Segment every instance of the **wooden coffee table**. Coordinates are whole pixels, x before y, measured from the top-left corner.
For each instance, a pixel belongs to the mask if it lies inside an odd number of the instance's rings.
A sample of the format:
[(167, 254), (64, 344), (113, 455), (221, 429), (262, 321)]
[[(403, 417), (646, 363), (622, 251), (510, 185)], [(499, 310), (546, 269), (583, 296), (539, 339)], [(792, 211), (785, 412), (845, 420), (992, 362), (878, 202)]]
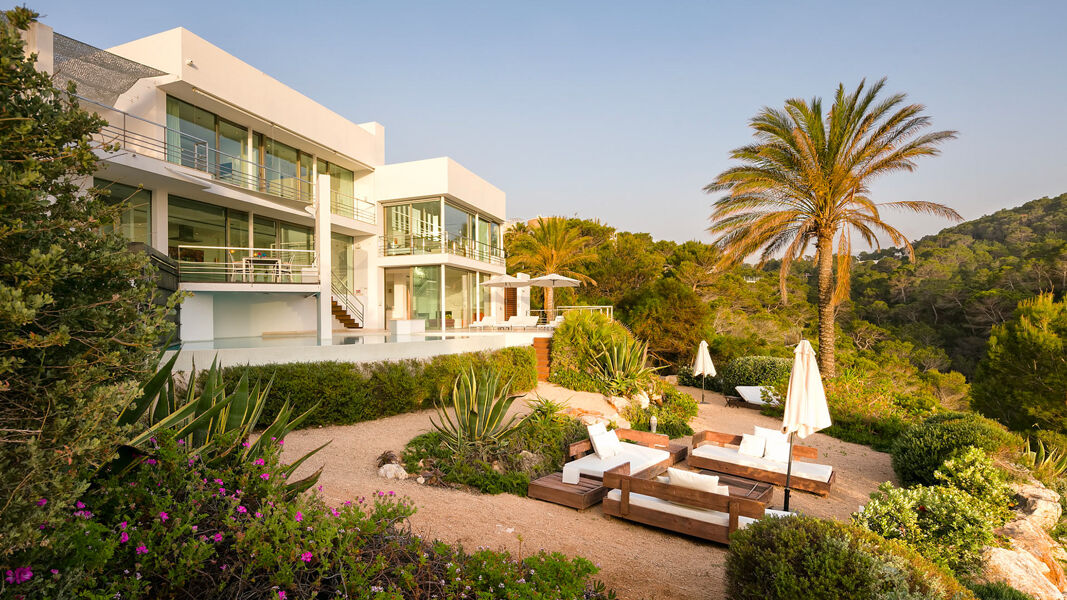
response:
[(556, 472), (530, 482), (528, 489), (528, 497), (534, 498), (577, 509), (583, 510), (601, 502), (608, 491), (601, 480), (582, 475), (577, 485), (566, 484), (562, 483), (562, 473)]
[(718, 476), (720, 485), (725, 485), (729, 488), (730, 496), (755, 500), (768, 505), (771, 503), (774, 492), (774, 486), (768, 483), (745, 478), (738, 476), (704, 469), (700, 469), (699, 472), (710, 475)]

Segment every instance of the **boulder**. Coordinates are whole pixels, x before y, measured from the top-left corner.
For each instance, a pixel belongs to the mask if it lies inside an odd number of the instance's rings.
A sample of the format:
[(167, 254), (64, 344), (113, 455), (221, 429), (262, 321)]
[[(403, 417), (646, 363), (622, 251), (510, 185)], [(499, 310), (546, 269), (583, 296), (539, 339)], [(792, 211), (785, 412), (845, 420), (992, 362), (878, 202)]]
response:
[(408, 474), (402, 465), (394, 463), (386, 463), (379, 467), (378, 472), (378, 476), (388, 479), (393, 479), (402, 480), (407, 478)]
[(635, 403), (642, 409), (648, 409), (650, 402), (650, 398), (648, 394), (643, 392), (634, 396), (631, 400), (631, 402)]
[(1017, 511), (1024, 515), (1042, 530), (1049, 530), (1056, 526), (1060, 519), (1062, 511), (1059, 501), (1060, 495), (1037, 482), (1032, 482), (1028, 484), (1019, 484), (1012, 486), (1020, 503)]
[(518, 463), (521, 471), (525, 473), (533, 473), (537, 467), (541, 465), (543, 459), (540, 455), (524, 450), (518, 454)]
[(1063, 600), (1064, 595), (1046, 576), (1049, 568), (1028, 552), (1004, 548), (990, 547), (985, 550), (983, 557), (985, 566), (984, 579), (993, 582), (998, 581), (1006, 583), (1018, 590), (1031, 595), (1037, 600)]
[(1067, 578), (1061, 565), (1057, 559), (1057, 550), (1062, 550), (1056, 542), (1042, 529), (1037, 526), (1033, 520), (1026, 518), (1018, 518), (997, 529), (996, 533), (1010, 538), (1013, 550), (1028, 553), (1045, 566), (1044, 575), (1059, 591), (1067, 590)]

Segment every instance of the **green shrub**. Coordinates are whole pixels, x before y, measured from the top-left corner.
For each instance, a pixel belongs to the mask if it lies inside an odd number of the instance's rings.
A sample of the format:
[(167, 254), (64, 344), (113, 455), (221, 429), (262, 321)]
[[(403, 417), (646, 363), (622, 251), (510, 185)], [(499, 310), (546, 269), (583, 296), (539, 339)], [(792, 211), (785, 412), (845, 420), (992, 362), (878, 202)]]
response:
[(1034, 600), (1033, 596), (1020, 591), (1002, 582), (994, 582), (996, 583), (972, 584), (968, 585), (969, 588), (979, 600)]
[(456, 598), (461, 597), (534, 599), (555, 598), (604, 600), (609, 595), (589, 577), (598, 570), (587, 560), (540, 552), (524, 558), (485, 549), (471, 554), (445, 543), (426, 541), (412, 534), (406, 520), (416, 509), (389, 490), (330, 507), (312, 492), (287, 502), (284, 491), (284, 466), (278, 464), (277, 444), (260, 464), (237, 460), (208, 465), (191, 450), (161, 436), (154, 463), (143, 462), (126, 476), (106, 478), (80, 498), (76, 513), (45, 528), (49, 543), (8, 557), (9, 564), (32, 569), (32, 578), (4, 589), (5, 597), (154, 599), (159, 598), (330, 598), (346, 596), (363, 600), (424, 597)]
[(979, 501), (965, 491), (947, 486), (917, 486), (909, 488), (897, 488), (885, 482), (861, 510), (853, 515), (854, 522), (890, 540), (899, 540), (905, 543), (933, 562), (960, 574), (971, 574), (981, 565), (981, 549), (994, 541), (993, 529), (1005, 522), (1005, 511)]
[(918, 484), (933, 485), (937, 483), (934, 473), (943, 463), (957, 452), (971, 445), (993, 455), (1004, 449), (1020, 445), (1022, 441), (998, 424), (973, 413), (940, 413), (912, 426), (899, 436), (892, 449), (892, 465), (902, 485), (907, 486)]
[(848, 599), (893, 600), (906, 598), (910, 600), (974, 600), (974, 596), (949, 573), (902, 544), (887, 540), (867, 530), (845, 523), (808, 517), (765, 518), (732, 534), (726, 565), (727, 598), (731, 600), (827, 600)]
[(643, 431), (650, 431), (650, 416), (657, 416), (657, 433), (667, 434), (671, 439), (692, 435), (693, 431), (688, 422), (698, 413), (698, 402), (690, 395), (679, 391), (671, 385), (660, 380), (657, 384), (656, 394), (660, 394), (662, 399), (660, 403), (651, 402), (647, 409), (641, 409), (635, 404), (631, 404), (623, 409), (622, 416), (629, 421), (632, 429)]
[(526, 392), (536, 387), (536, 358), (532, 347), (512, 347), (494, 351), (437, 356), (425, 361), (407, 360), (357, 364), (332, 361), (232, 367), (224, 369), (224, 382), (230, 390), (247, 371), (250, 381), (274, 379), (259, 423), (262, 427), (270, 423), (286, 400), (298, 414), (321, 402), (320, 406), (303, 422), (304, 427), (351, 424), (429, 407), (444, 394), (451, 392), (455, 380), (465, 370), (475, 367), (491, 366), (504, 379), (511, 379), (513, 392)]
[(1063, 402), (1067, 394), (1067, 298), (1056, 302), (1052, 293), (1021, 301), (1011, 319), (994, 327), (988, 343), (986, 355), (979, 363), (973, 379), (971, 394), (974, 408), (1015, 430), (1029, 430), (1035, 427), (1067, 433), (1067, 405)]
[(734, 395), (736, 386), (750, 386), (773, 385), (789, 377), (793, 361), (787, 358), (764, 356), (746, 356), (732, 360), (724, 366), (721, 374), (724, 393)]
[(550, 357), (550, 382), (573, 390), (604, 393), (605, 391), (594, 375), (593, 361), (601, 351), (601, 345), (613, 345), (617, 342), (634, 340), (632, 334), (617, 321), (609, 320), (605, 314), (586, 311), (572, 311), (565, 314), (563, 322), (558, 326), (553, 334)]
[(959, 451), (947, 460), (943, 464), (934, 474), (934, 478), (942, 485), (962, 490), (990, 508), (1003, 523), (1011, 514), (1010, 508), (1014, 501), (1014, 493), (1009, 486), (1007, 474), (995, 465), (990, 457), (981, 449), (971, 446)]

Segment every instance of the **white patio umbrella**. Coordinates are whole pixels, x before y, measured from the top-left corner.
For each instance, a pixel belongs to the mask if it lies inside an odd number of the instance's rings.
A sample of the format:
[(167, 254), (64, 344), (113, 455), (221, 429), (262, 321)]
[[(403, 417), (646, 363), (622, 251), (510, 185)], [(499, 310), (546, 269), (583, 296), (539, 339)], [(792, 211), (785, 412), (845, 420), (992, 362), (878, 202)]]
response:
[(526, 287), (530, 285), (530, 280), (525, 280), (506, 274), (502, 274), (491, 277), (485, 281), (481, 282), (481, 285), (488, 287), (513, 288)]
[(807, 340), (803, 340), (795, 347), (795, 356), (786, 397), (782, 431), (789, 435), (789, 451), (786, 476), (784, 510), (789, 511), (791, 470), (793, 459), (792, 454), (794, 433), (802, 439), (832, 424), (827, 404), (825, 391), (812, 346)]
[(699, 345), (695, 359), (692, 368), (692, 374), (702, 376), (702, 386), (701, 403), (704, 403), (704, 394), (706, 378), (709, 375), (715, 377), (716, 371), (709, 353), (707, 342), (702, 340)]
[[(530, 279), (529, 281), (531, 286), (547, 288), (577, 287), (581, 284), (578, 280), (560, 275), (555, 273), (551, 273), (546, 275)], [(546, 320), (550, 320), (554, 318), (555, 314), (548, 314), (546, 310)]]

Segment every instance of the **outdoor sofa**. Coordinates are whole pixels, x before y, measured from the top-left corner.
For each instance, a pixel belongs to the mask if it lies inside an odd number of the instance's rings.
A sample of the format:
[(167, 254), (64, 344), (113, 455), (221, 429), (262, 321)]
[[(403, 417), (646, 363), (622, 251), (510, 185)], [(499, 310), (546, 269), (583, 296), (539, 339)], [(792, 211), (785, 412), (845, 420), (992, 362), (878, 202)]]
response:
[[(691, 467), (743, 477), (784, 487), (786, 482), (788, 447), (781, 451), (782, 439), (775, 439), (779, 451), (772, 454), (769, 449), (760, 454), (741, 447), (749, 445), (750, 438), (765, 437), (755, 434), (736, 435), (709, 431), (695, 433), (687, 461)], [(827, 497), (837, 474), (831, 466), (810, 462), (818, 459), (818, 449), (793, 444), (792, 453), (793, 461), (789, 488)], [(771, 430), (756, 428), (758, 432), (766, 433), (766, 437), (772, 437)]]
[(629, 464), (624, 464), (605, 471), (603, 482), (609, 490), (602, 503), (604, 514), (729, 545), (730, 534), (766, 516), (784, 516), (792, 513), (767, 509), (765, 504), (756, 500), (730, 496), (727, 487), (718, 486), (717, 477), (668, 468), (668, 476), (649, 479), (629, 474)]

